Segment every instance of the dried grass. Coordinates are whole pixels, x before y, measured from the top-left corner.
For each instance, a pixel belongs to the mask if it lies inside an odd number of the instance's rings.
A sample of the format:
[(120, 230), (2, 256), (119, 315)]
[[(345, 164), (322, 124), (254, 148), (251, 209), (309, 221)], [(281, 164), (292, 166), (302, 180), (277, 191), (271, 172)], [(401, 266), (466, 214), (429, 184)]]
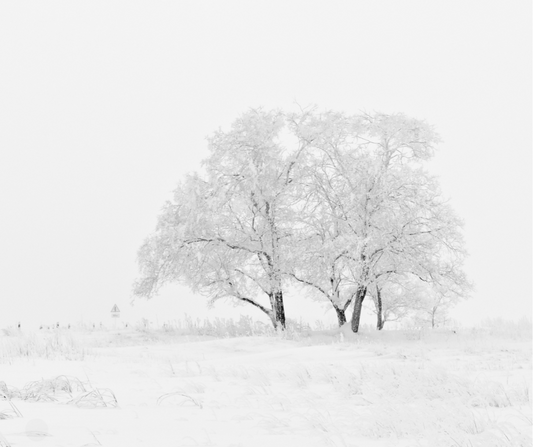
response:
[[(50, 379), (44, 379), (27, 383), (23, 388), (19, 389), (7, 386), (4, 382), (0, 382), (0, 397), (9, 402), (17, 416), (22, 416), (11, 400), (12, 398), (33, 402), (54, 402), (70, 404), (79, 407), (88, 408), (117, 407), (118, 403), (116, 396), (110, 389), (104, 388), (93, 388), (89, 385), (85, 384), (77, 378), (71, 376), (61, 375)], [(4, 412), (0, 414), (0, 418), (7, 417), (12, 417), (9, 413)]]

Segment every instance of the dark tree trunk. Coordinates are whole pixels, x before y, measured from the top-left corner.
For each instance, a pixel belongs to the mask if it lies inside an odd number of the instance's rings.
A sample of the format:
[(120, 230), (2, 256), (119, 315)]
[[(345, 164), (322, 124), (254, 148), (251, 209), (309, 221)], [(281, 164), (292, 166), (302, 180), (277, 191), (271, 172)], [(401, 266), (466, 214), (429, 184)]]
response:
[(357, 290), (354, 303), (354, 307), (351, 325), (352, 325), (352, 330), (354, 333), (358, 333), (360, 321), (362, 309), (362, 304), (367, 292), (367, 286), (359, 286)]
[[(251, 304), (259, 309), (267, 315), (270, 319), (274, 327), (277, 328), (278, 324), (278, 313), (276, 310), (276, 301), (274, 298), (274, 294), (270, 294), (269, 296), (271, 307), (273, 309), (269, 309), (261, 305), (253, 300), (243, 296), (237, 295), (235, 297), (240, 300)], [(232, 286), (231, 281), (228, 285)], [(282, 303), (282, 309), (283, 307), (283, 301)], [(284, 315), (283, 320), (284, 322)]]
[(383, 316), (383, 309), (381, 295), (381, 289), (378, 287), (376, 287), (376, 296), (377, 324), (377, 328), (378, 330), (382, 330), (385, 322), (384, 323)]
[(278, 291), (274, 293), (274, 302), (275, 304), (274, 309), (276, 322), (280, 326), (283, 331), (286, 327), (286, 321), (284, 307), (283, 299), (283, 295), (282, 291)]
[(378, 314), (377, 330), (382, 330), (384, 326), (385, 322)]
[(336, 312), (338, 320), (339, 327), (341, 327), (346, 323), (346, 319), (345, 310), (339, 308), (335, 306), (334, 307), (334, 308)]

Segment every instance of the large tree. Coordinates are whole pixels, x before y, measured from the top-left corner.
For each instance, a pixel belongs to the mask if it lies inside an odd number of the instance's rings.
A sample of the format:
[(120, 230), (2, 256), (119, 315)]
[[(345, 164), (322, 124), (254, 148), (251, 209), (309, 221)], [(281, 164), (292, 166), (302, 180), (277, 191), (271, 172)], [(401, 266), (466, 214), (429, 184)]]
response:
[[(353, 299), (352, 331), (358, 332), (363, 302), (369, 289), (392, 275), (412, 275), (423, 281), (437, 285), (445, 283), (460, 288), (466, 283), (460, 269), (464, 253), (459, 221), (441, 195), (436, 181), (423, 168), (423, 163), (431, 157), (439, 138), (430, 126), (423, 122), (400, 115), (366, 114), (352, 116), (336, 113), (315, 114), (309, 112), (294, 120), (296, 133), (307, 145), (308, 174), (305, 188), (309, 211), (304, 216), (308, 230), (305, 239), (323, 244), (322, 255), (317, 257), (324, 265), (319, 276), (313, 270), (317, 265), (305, 260), (293, 277), (315, 288), (329, 281), (331, 288), (319, 288), (332, 303), (338, 315)], [(343, 289), (352, 293), (340, 298), (338, 292)]]
[(192, 176), (176, 189), (173, 202), (168, 203), (160, 217), (156, 233), (147, 240), (138, 252), (142, 275), (135, 288), (135, 295), (149, 296), (167, 281), (179, 281), (208, 296), (212, 300), (227, 297), (251, 304), (267, 314), (275, 327), (285, 328), (283, 284), (283, 265), (287, 256), (285, 249), (286, 239), (290, 236), (292, 215), (290, 190), (293, 178), (293, 170), (301, 148), (290, 151), (283, 146), (280, 135), (286, 125), (282, 112), (265, 112), (261, 110), (252, 110), (236, 120), (229, 132), (217, 131), (209, 140), (210, 155), (204, 162), (206, 177)]

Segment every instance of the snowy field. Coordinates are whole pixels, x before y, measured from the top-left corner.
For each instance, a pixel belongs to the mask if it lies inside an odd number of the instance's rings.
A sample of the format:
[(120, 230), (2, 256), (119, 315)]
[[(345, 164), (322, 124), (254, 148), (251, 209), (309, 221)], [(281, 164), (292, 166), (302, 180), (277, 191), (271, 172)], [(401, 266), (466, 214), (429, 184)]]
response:
[(375, 447), (404, 446), (450, 447), (531, 446), (531, 326), (512, 326), (496, 333), (493, 328), (448, 331), (374, 331), (368, 329), (357, 335), (337, 330), (234, 337), (187, 334), (177, 330), (96, 330), (64, 329), (29, 332), (4, 329), (0, 334), (0, 387), (4, 396), (0, 406), (0, 445), (5, 446), (264, 446), (328, 446)]

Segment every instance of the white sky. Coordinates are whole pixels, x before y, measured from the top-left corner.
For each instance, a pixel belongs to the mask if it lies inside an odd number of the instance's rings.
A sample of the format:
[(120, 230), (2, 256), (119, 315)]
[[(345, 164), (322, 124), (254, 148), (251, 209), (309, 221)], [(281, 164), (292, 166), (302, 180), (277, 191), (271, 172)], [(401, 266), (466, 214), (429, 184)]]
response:
[[(159, 300), (129, 308), (131, 285), (137, 275), (136, 250), (155, 226), (157, 213), (183, 174), (196, 169), (207, 153), (205, 136), (229, 123), (252, 106), (292, 108), (294, 103), (350, 112), (365, 111), (402, 112), (434, 124), (444, 140), (432, 167), (441, 178), (444, 193), (464, 220), (469, 259), (466, 270), (477, 288), (473, 298), (454, 312), (460, 318), (531, 316), (532, 295), (531, 230), (531, 3), (527, 1), (275, 1), (105, 2), (1, 2), (0, 15), (0, 323), (12, 325), (18, 321), (47, 323), (106, 320), (114, 302), (133, 319), (145, 312), (161, 320), (205, 314), (204, 299), (191, 297), (185, 289), (168, 288)], [(230, 306), (218, 305), (210, 316), (236, 311)], [(300, 318), (298, 306), (288, 302), (288, 317)], [(254, 308), (250, 314), (262, 318)]]

